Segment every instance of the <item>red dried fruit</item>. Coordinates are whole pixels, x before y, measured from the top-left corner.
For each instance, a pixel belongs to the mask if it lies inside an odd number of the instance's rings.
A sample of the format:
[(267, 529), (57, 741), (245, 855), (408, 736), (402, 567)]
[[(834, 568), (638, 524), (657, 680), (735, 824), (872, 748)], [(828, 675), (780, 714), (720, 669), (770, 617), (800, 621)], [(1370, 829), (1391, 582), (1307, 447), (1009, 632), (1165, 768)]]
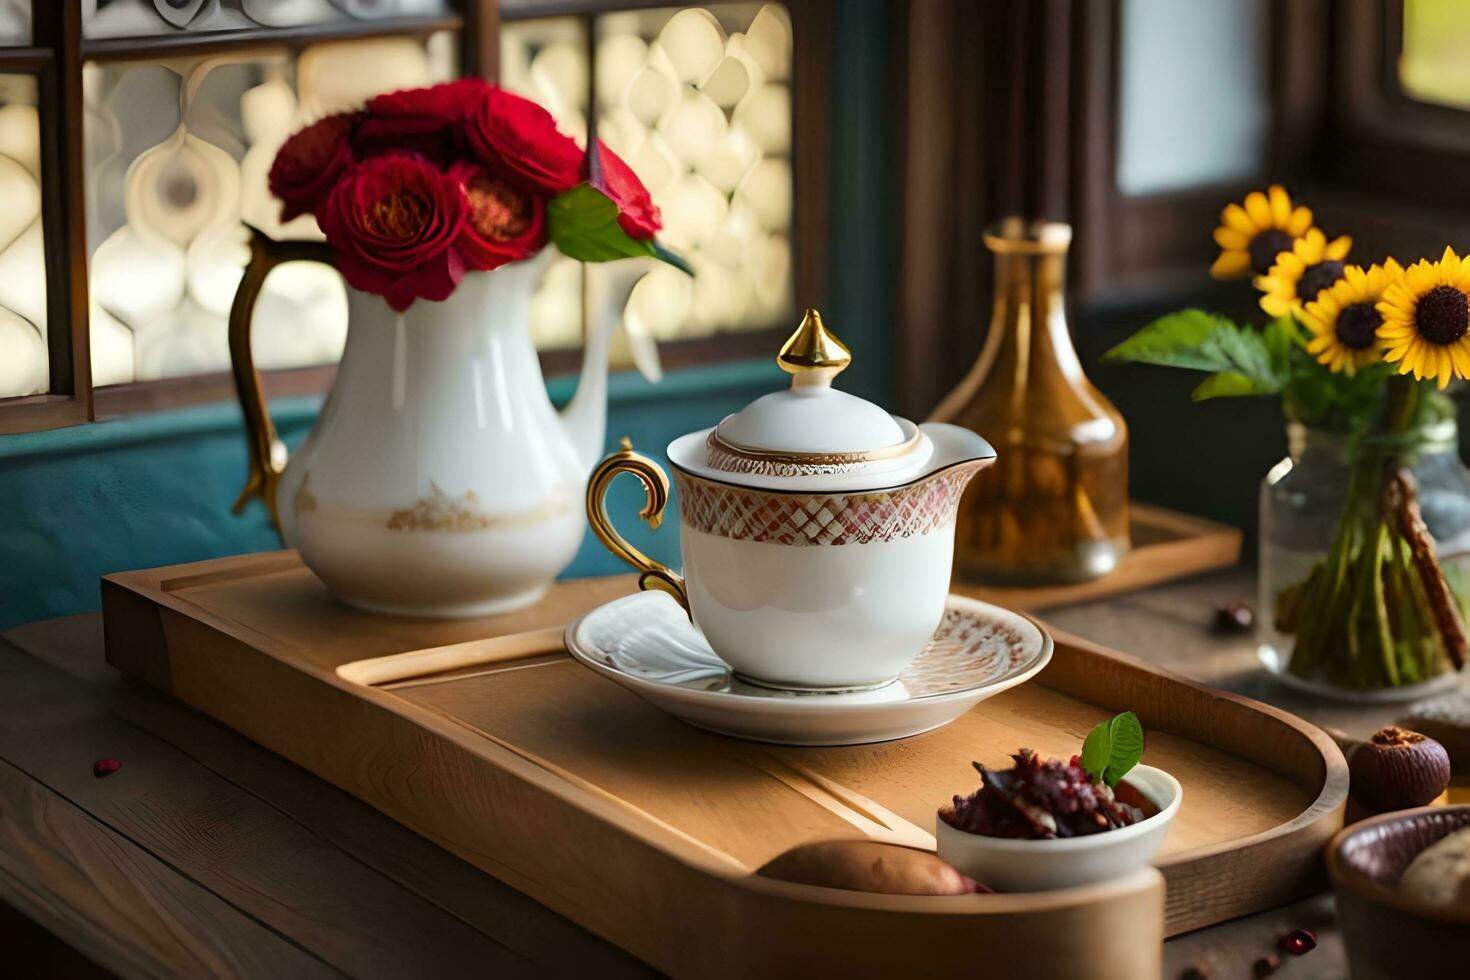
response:
[(1120, 803), (1106, 784), (1095, 783), (1082, 767), (1053, 760), (1042, 761), (1033, 751), (1024, 748), (1014, 755), (1015, 767), (1008, 770), (989, 770), (976, 762), (975, 767), (983, 777), (982, 788), (969, 797), (955, 796), (951, 807), (941, 809), (941, 818), (960, 831), (988, 836), (1021, 839), (1067, 838), (1105, 831), (1137, 822), (1145, 816), (1135, 808)]
[(1243, 602), (1232, 601), (1220, 604), (1216, 609), (1214, 624), (1217, 631), (1229, 633), (1247, 633), (1254, 625), (1254, 615), (1252, 609)]
[(112, 774), (120, 769), (122, 765), (121, 761), (114, 758), (103, 758), (97, 760), (94, 764), (93, 770), (95, 778), (102, 778)]
[(1297, 929), (1281, 937), (1278, 944), (1282, 951), (1293, 956), (1304, 955), (1317, 947), (1317, 939), (1314, 933), (1306, 929)]

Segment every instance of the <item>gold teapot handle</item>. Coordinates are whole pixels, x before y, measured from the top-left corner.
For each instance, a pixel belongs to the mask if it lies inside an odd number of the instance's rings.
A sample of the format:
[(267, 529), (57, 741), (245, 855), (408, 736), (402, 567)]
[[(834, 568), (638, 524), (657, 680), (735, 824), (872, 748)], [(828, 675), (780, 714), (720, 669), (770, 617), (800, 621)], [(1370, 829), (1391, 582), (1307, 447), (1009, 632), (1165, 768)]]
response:
[(255, 305), (267, 276), (277, 265), (292, 261), (316, 261), (335, 266), (332, 250), (324, 241), (277, 241), (248, 225), (250, 234), (250, 258), (232, 303), (228, 324), (228, 338), (234, 382), (244, 418), (250, 458), (250, 476), (232, 510), (239, 514), (252, 496), (259, 495), (266, 505), (273, 525), (280, 530), (275, 494), (277, 484), (286, 464), (287, 450), (278, 437), (269, 413), (259, 374), (255, 367), (250, 334)]
[(640, 572), (639, 585), (643, 590), (655, 589), (669, 593), (687, 612), (690, 608), (684, 578), (666, 566), (648, 556), (621, 536), (614, 527), (607, 512), (605, 497), (612, 482), (618, 474), (626, 472), (636, 476), (645, 488), (646, 502), (639, 516), (655, 531), (660, 527), (669, 496), (669, 480), (662, 468), (652, 459), (634, 451), (630, 440), (623, 436), (620, 449), (603, 460), (593, 471), (589, 480), (586, 502), (588, 522), (595, 535), (608, 550)]

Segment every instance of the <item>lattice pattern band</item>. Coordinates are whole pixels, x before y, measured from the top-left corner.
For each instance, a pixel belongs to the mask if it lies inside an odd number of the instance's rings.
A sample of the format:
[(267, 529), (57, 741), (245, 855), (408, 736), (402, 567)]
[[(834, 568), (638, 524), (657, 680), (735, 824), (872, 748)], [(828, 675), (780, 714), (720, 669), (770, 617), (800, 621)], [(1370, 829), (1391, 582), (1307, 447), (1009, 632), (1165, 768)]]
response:
[(717, 483), (674, 470), (682, 520), (694, 529), (732, 539), (793, 545), (837, 545), (882, 542), (924, 534), (953, 524), (959, 500), (973, 472), (983, 460), (951, 467), (930, 477), (895, 489), (845, 494), (793, 494)]

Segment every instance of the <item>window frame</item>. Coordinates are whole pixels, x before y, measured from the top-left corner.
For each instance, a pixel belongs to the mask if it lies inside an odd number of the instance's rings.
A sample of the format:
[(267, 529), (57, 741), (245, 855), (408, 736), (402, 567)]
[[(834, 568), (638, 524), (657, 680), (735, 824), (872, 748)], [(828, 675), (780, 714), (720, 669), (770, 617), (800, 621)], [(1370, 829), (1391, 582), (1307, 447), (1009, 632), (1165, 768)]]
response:
[[(235, 399), (234, 380), (229, 372), (133, 382), (94, 388), (91, 382), (85, 162), (82, 67), (88, 61), (142, 60), (256, 48), (295, 50), (329, 40), (392, 36), (424, 37), (445, 29), (458, 33), (461, 74), (497, 77), (501, 21), (573, 15), (591, 19), (599, 13), (661, 5), (647, 0), (452, 0), (450, 14), (276, 28), (179, 33), (136, 38), (83, 38), (79, 3), (34, 3), (32, 46), (0, 48), (0, 71), (37, 73), (42, 153), (42, 215), (45, 244), (51, 381), (49, 393), (0, 399), (0, 435), (65, 427), (102, 419)], [(836, 0), (783, 0), (794, 24), (793, 115), (793, 279), (796, 295), (818, 303), (825, 297), (824, 243), (831, 219), (829, 186), (832, 31)], [(661, 359), (666, 370), (767, 356), (791, 326), (773, 323), (769, 328), (725, 332), (702, 338), (659, 343)], [(267, 398), (324, 394), (332, 386), (335, 364), (260, 372)], [(571, 373), (581, 361), (579, 348), (541, 352), (542, 371), (549, 376)]]

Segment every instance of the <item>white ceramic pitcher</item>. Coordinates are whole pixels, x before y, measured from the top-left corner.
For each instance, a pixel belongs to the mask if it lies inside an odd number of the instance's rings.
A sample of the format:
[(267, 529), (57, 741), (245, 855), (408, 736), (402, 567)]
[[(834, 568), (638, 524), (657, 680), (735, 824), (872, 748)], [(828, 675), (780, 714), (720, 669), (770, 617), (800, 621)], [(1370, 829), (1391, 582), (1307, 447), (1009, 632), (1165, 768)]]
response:
[(529, 333), (529, 303), (551, 252), (490, 271), (469, 272), (445, 302), (416, 301), (405, 313), (395, 313), (381, 296), (349, 289), (349, 335), (333, 388), (312, 431), (289, 460), (270, 420), (251, 352), (249, 333), (255, 299), (269, 270), (282, 262), (306, 259), (330, 262), (330, 251), (321, 243), (275, 242), (257, 233), (252, 237), (252, 257), (231, 310), (229, 346), (250, 444), (252, 473), (235, 511), (255, 493), (263, 497), (285, 540), (337, 598), (353, 606), (388, 614), (445, 617), (485, 615), (533, 603), (574, 557), (586, 527), (582, 504), (587, 474), (601, 452), (604, 434), (609, 337), (642, 267), (624, 261), (598, 278), (609, 291), (589, 334), (576, 396), (559, 417), (549, 399)]

